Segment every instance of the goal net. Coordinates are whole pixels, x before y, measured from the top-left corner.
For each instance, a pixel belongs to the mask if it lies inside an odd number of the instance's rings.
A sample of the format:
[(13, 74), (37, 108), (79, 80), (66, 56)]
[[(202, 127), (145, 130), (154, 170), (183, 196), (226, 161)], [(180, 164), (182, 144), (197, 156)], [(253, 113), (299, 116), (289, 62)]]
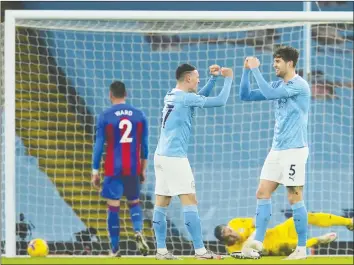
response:
[[(226, 249), (214, 238), (214, 227), (237, 217), (253, 217), (256, 209), (255, 194), (261, 168), (272, 141), (274, 123), (272, 102), (241, 102), (237, 96), (245, 56), (257, 56), (261, 62), (261, 71), (267, 81), (275, 79), (272, 63), (272, 52), (278, 45), (290, 45), (300, 50), (298, 73), (303, 76), (309, 58), (311, 67), (309, 76), (313, 95), (309, 124), (310, 151), (305, 199), (309, 211), (329, 213), (349, 217), (353, 217), (353, 24), (333, 21), (311, 23), (311, 58), (305, 57), (304, 22), (296, 22), (174, 21), (16, 20), (16, 78), (16, 195), (17, 255), (25, 255), (27, 242), (33, 238), (42, 238), (48, 241), (51, 254), (106, 254), (109, 249), (106, 225), (106, 204), (90, 186), (91, 160), (96, 116), (109, 106), (108, 89), (113, 80), (123, 80), (128, 88), (128, 102), (144, 111), (148, 119), (150, 132), (149, 143), (150, 152), (147, 183), (143, 185), (141, 197), (144, 215), (144, 233), (153, 251), (155, 246), (151, 221), (154, 201), (154, 185), (153, 156), (159, 136), (161, 112), (165, 93), (175, 86), (175, 70), (180, 63), (191, 63), (198, 68), (202, 86), (208, 80), (208, 65), (216, 64), (233, 68), (235, 76), (231, 94), (225, 107), (197, 110), (194, 121), (193, 134), (189, 147), (189, 159), (195, 175), (199, 212), (201, 216), (204, 240), (209, 248), (222, 253)], [(184, 226), (179, 199), (175, 198), (168, 210), (168, 246), (177, 254), (193, 254), (188, 234)], [(338, 233), (337, 242), (314, 248), (314, 254), (353, 254), (353, 234), (345, 227), (333, 227), (321, 228), (309, 226), (309, 238), (333, 231)], [(127, 205), (123, 199), (121, 210), (121, 254), (137, 254)], [(273, 211), (270, 227), (285, 221), (291, 213), (284, 188), (280, 186), (273, 198)], [(216, 95), (224, 83), (220, 77), (211, 95)], [(6, 217), (2, 212), (2, 238), (5, 238), (4, 222)], [(5, 177), (2, 170), (2, 192)], [(7, 154), (2, 144), (2, 156)]]

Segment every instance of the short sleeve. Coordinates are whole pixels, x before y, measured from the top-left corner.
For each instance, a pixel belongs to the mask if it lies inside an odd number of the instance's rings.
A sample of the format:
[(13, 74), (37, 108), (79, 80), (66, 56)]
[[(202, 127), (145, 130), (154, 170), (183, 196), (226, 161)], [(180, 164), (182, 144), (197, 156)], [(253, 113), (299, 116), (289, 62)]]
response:
[(184, 105), (191, 107), (197, 107), (202, 108), (204, 105), (207, 97), (193, 93), (187, 93), (184, 97)]

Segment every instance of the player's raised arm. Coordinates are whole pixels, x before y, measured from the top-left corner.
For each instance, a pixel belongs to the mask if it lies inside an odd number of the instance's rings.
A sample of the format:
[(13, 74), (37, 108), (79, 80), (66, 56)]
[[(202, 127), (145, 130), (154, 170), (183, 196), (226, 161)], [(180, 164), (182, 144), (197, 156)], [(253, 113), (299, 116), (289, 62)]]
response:
[(249, 75), (251, 71), (249, 68), (248, 63), (248, 59), (246, 58), (244, 62), (244, 67), (241, 79), (240, 86), (240, 90), (239, 94), (240, 100), (247, 101), (255, 101), (268, 100), (264, 96), (259, 89), (254, 90), (250, 90), (250, 84)]
[(144, 115), (142, 123), (142, 130), (141, 149), (141, 153), (140, 157), (141, 161), (141, 171), (140, 182), (143, 183), (145, 182), (146, 178), (146, 172), (148, 161), (148, 152), (149, 154), (148, 145), (148, 123), (146, 118)]
[[(302, 91), (302, 87), (294, 85), (294, 83), (290, 81), (279, 86), (275, 87), (274, 87), (265, 80), (258, 68), (260, 64), (259, 60), (258, 59), (254, 57), (250, 57), (249, 59), (248, 57), (248, 64), (255, 78), (259, 88), (264, 97), (269, 100), (281, 98), (287, 98), (295, 95), (300, 93)], [(277, 68), (276, 71), (278, 71)]]
[(200, 90), (199, 90), (198, 94), (204, 96), (208, 97), (211, 91), (215, 85), (217, 78), (220, 73), (220, 66), (218, 65), (212, 65), (209, 67), (209, 71), (211, 75), (211, 76), (208, 81), (206, 85)]
[(203, 108), (216, 107), (224, 106), (225, 105), (230, 94), (231, 87), (233, 79), (233, 72), (231, 68), (223, 68), (221, 69), (221, 73), (225, 78), (224, 85), (221, 91), (218, 96), (206, 98), (206, 97), (191, 93), (186, 94), (184, 102), (185, 105), (193, 107), (199, 107)]
[(102, 113), (98, 118), (96, 128), (96, 140), (94, 146), (93, 153), (92, 174), (92, 183), (95, 188), (99, 188), (99, 181), (100, 181), (98, 173), (100, 166), (101, 159), (105, 142), (105, 134), (104, 121), (104, 117)]

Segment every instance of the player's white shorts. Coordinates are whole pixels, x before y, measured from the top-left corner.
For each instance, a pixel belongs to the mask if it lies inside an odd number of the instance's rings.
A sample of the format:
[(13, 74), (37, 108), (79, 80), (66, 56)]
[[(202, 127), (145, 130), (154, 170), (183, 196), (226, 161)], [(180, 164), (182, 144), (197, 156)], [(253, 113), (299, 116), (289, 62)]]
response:
[(260, 179), (268, 180), (282, 184), (285, 186), (303, 186), (305, 183), (305, 170), (309, 152), (308, 147), (302, 147), (304, 148), (291, 149), (275, 151), (276, 150), (271, 150), (268, 155), (264, 163), (261, 173)]
[(174, 196), (182, 194), (195, 194), (195, 186), (194, 177), (189, 162), (187, 158), (173, 157), (160, 156), (155, 153), (154, 160), (154, 165), (156, 182), (155, 187), (155, 194), (158, 195), (170, 196)]

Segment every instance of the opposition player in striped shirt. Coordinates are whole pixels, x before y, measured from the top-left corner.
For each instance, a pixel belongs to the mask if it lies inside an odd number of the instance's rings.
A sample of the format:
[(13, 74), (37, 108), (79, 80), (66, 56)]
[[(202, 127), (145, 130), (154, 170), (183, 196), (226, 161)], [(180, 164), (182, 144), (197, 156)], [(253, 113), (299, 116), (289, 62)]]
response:
[(120, 231), (120, 221), (119, 216), (120, 204), (120, 200), (124, 195), (127, 199), (136, 240), (139, 250), (143, 255), (147, 255), (149, 249), (142, 234), (143, 224), (143, 220), (142, 211), (139, 200), (140, 190), (140, 185), (145, 181), (148, 155), (148, 126), (146, 118), (142, 111), (126, 103), (126, 97), (127, 95), (124, 83), (120, 81), (115, 81), (110, 86), (110, 99), (113, 105), (103, 112), (98, 118), (96, 128), (96, 141), (94, 146), (93, 155), (92, 183), (95, 188), (100, 189), (100, 184), (99, 169), (103, 150), (106, 142), (106, 156), (104, 166), (104, 179), (101, 192), (101, 196), (107, 200), (108, 208), (107, 222), (111, 246), (112, 256), (120, 257), (119, 249)]
[[(305, 170), (309, 152), (307, 132), (311, 93), (309, 85), (303, 78), (296, 74), (295, 68), (299, 57), (299, 52), (293, 47), (283, 46), (274, 51), (273, 58), (273, 65), (276, 75), (282, 79), (269, 83), (265, 81), (259, 69), (260, 61), (254, 57), (246, 58), (240, 85), (240, 99), (246, 101), (273, 100), (275, 112), (275, 122), (273, 142), (272, 147), (265, 161), (261, 172), (260, 181), (256, 194), (257, 198), (257, 205), (255, 221), (256, 231), (254, 240), (250, 242), (245, 250), (250, 250), (244, 256), (259, 258), (258, 252), (262, 251), (264, 238), (271, 214), (271, 196), (280, 184), (284, 185), (288, 192), (288, 200), (292, 208), (298, 240), (297, 249), (286, 259), (306, 259), (306, 248), (308, 217), (307, 210), (303, 198), (303, 187), (305, 183)], [(252, 73), (258, 85), (258, 89), (250, 90), (249, 74)]]

